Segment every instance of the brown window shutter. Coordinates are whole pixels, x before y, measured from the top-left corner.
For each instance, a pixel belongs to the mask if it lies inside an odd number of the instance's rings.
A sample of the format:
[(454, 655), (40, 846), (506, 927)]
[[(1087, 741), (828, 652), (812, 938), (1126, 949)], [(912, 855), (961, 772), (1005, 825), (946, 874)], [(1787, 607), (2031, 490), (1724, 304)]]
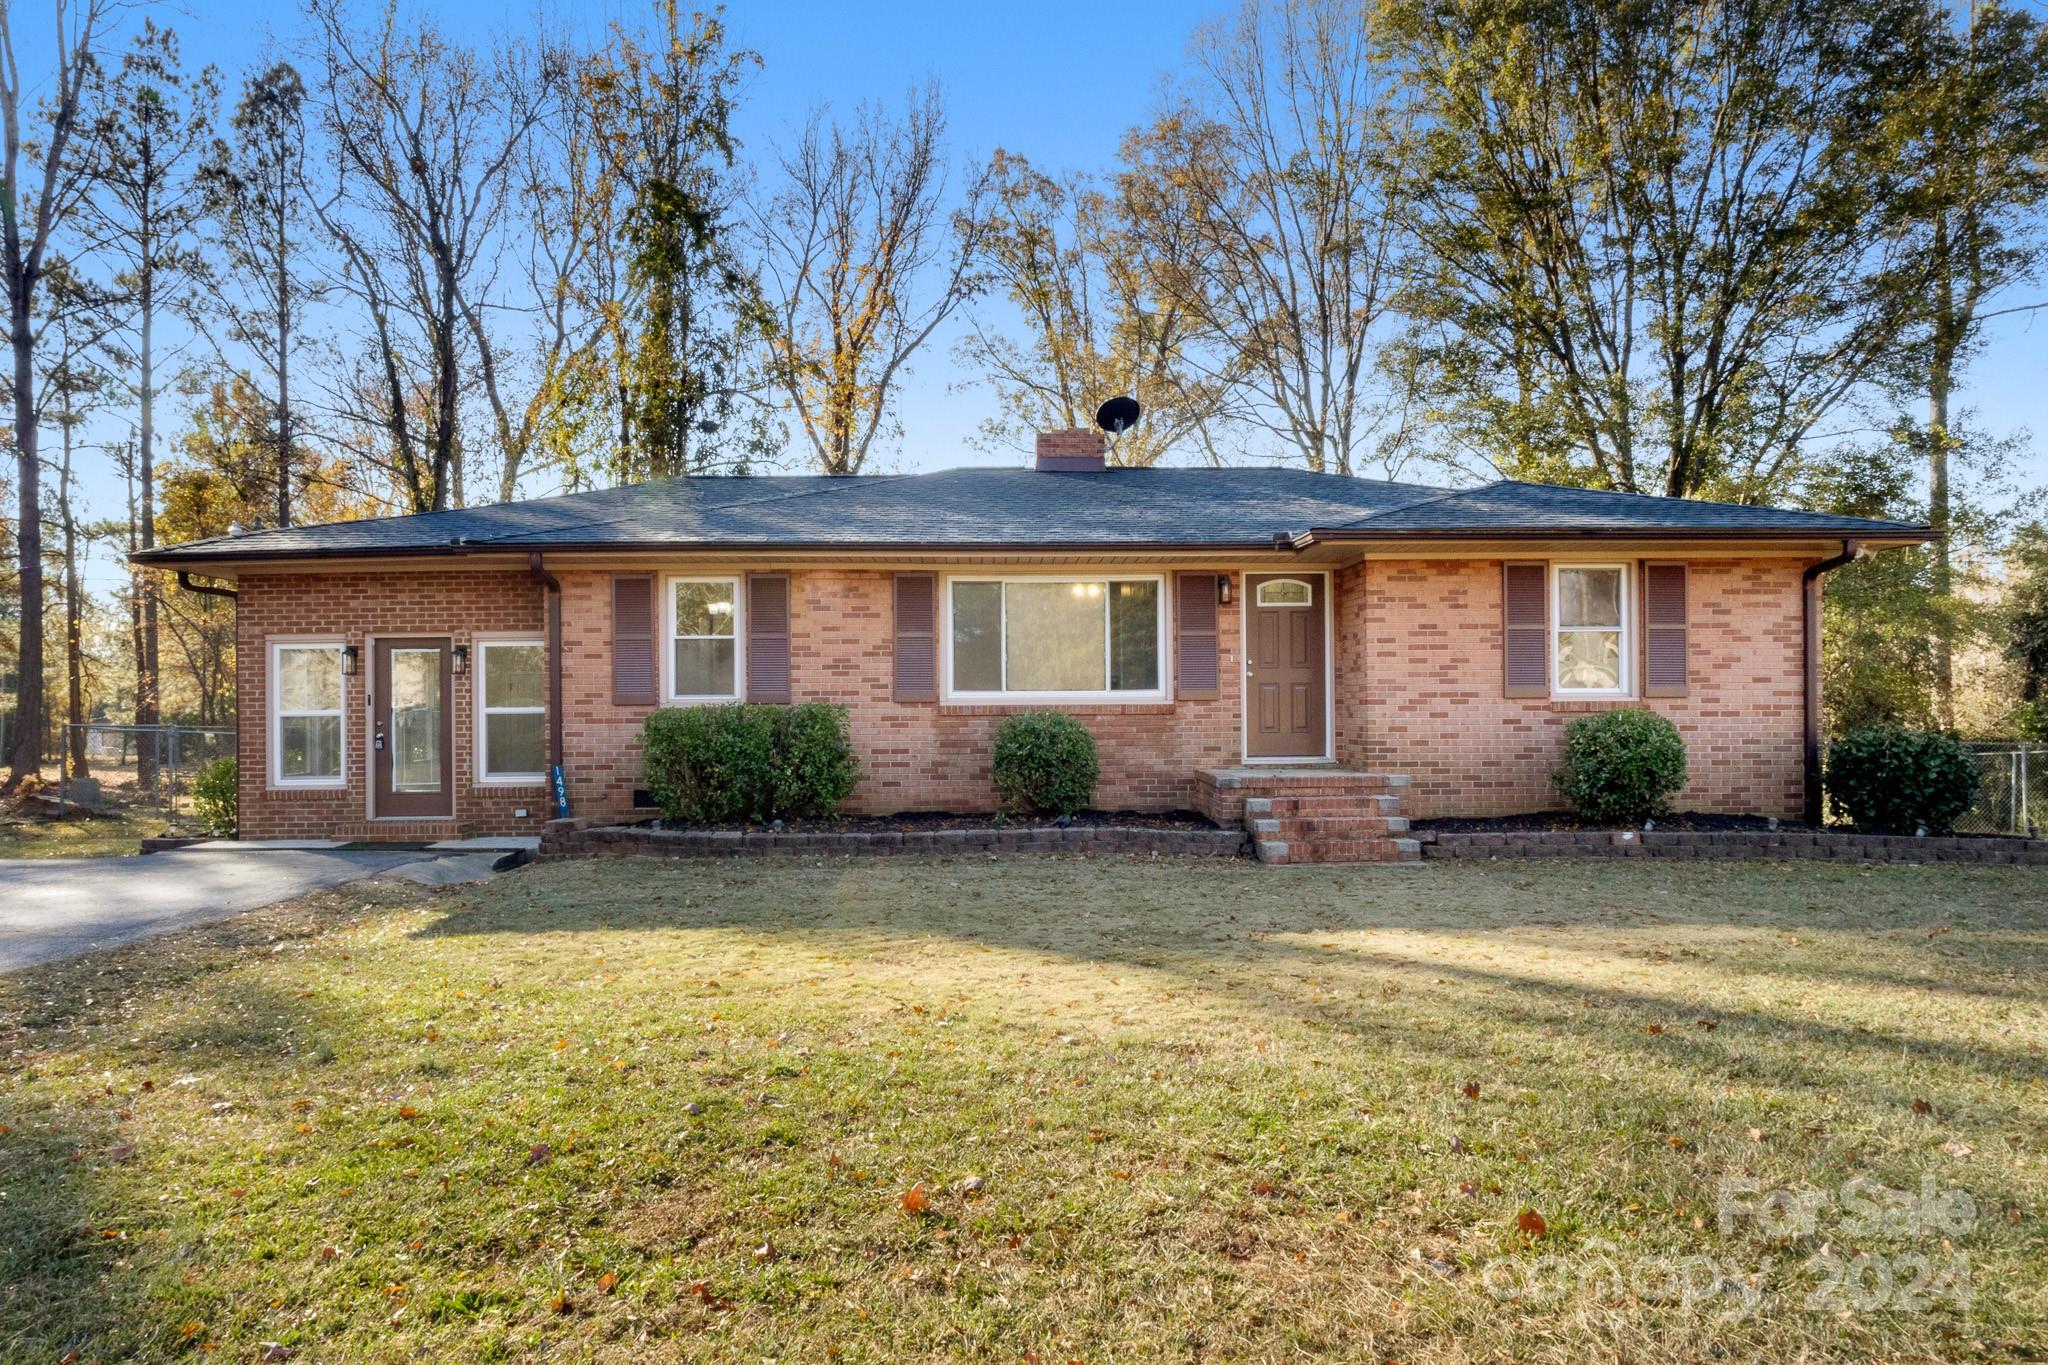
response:
[(747, 574), (747, 699), (756, 703), (788, 703), (791, 699), (790, 663), (790, 582), (787, 574)]
[(1549, 643), (1547, 569), (1543, 562), (1504, 562), (1503, 567), (1503, 633), (1504, 697), (1543, 697), (1548, 695), (1548, 663)]
[(1182, 699), (1205, 700), (1219, 696), (1218, 616), (1217, 612), (1218, 574), (1176, 574), (1175, 608), (1176, 612), (1176, 695)]
[(655, 612), (654, 576), (642, 575), (615, 575), (612, 579), (612, 647), (613, 703), (619, 705), (651, 705), (657, 701), (654, 628)]
[(937, 598), (936, 575), (929, 573), (898, 573), (894, 574), (894, 699), (900, 703), (937, 700)]
[(1680, 697), (1688, 692), (1687, 567), (1681, 563), (1651, 563), (1643, 568), (1643, 696), (1648, 697)]

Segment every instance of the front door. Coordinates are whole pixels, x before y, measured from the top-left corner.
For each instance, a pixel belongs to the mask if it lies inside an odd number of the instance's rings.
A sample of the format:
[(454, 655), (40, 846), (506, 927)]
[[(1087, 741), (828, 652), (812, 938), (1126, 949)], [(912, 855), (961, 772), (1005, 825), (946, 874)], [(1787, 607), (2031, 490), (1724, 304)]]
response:
[(1320, 758), (1327, 754), (1326, 699), (1325, 578), (1321, 575), (1245, 575), (1248, 620), (1245, 689), (1247, 758)]
[(446, 638), (388, 639), (376, 641), (373, 706), (373, 813), (380, 817), (447, 817), (453, 814), (451, 696), (451, 654)]

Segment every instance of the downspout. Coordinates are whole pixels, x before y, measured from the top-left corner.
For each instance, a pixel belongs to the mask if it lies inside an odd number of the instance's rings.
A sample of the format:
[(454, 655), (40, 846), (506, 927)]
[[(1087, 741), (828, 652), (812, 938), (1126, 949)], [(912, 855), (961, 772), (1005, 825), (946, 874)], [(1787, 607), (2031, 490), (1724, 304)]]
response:
[(544, 568), (542, 553), (534, 550), (528, 554), (531, 579), (545, 587), (547, 603), (546, 624), (546, 644), (549, 704), (548, 708), (550, 769), (554, 792), (551, 799), (558, 817), (566, 814), (566, 788), (563, 784), (564, 738), (562, 667), (562, 623), (561, 586), (558, 580)]
[(1804, 686), (1803, 726), (1804, 752), (1804, 821), (1817, 828), (1823, 820), (1821, 726), (1822, 576), (1857, 559), (1861, 552), (1860, 540), (1844, 539), (1842, 551), (1804, 569), (1802, 579), (1804, 642), (1803, 682)]

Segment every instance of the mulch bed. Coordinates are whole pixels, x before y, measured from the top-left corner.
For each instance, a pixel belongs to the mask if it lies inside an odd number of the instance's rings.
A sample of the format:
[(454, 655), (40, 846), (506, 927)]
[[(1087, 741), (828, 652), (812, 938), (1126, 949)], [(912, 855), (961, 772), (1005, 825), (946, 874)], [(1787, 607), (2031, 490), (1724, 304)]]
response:
[[(1570, 811), (1549, 811), (1494, 817), (1454, 817), (1413, 821), (1414, 831), (1432, 830), (1441, 833), (1506, 833), (1572, 831), (1609, 831), (1617, 826), (1585, 821)], [(1761, 816), (1692, 812), (1678, 812), (1658, 818), (1653, 824), (1656, 830), (1694, 832), (1803, 831), (1811, 828), (1798, 820), (1772, 820)]]
[(911, 812), (885, 816), (842, 816), (818, 820), (788, 820), (769, 825), (741, 824), (715, 825), (672, 825), (659, 819), (636, 822), (626, 827), (647, 829), (774, 831), (786, 833), (919, 833), (943, 830), (1008, 830), (1054, 828), (1134, 828), (1207, 831), (1219, 829), (1215, 823), (1196, 813), (1187, 811), (1164, 812), (1090, 811), (1076, 813), (1063, 824), (1057, 817), (1029, 815), (958, 814), (942, 812)]

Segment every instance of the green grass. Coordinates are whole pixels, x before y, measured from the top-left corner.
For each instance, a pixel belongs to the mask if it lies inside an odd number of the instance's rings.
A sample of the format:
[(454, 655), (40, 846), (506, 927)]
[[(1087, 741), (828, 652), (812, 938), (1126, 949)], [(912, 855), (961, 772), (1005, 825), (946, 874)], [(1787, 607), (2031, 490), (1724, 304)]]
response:
[[(278, 1341), (306, 1360), (999, 1360), (1746, 1361), (2037, 1359), (2048, 1332), (2047, 879), (2029, 870), (1560, 862), (1316, 870), (1177, 860), (907, 860), (542, 865), (451, 893), (366, 885), (0, 983), (0, 1360), (253, 1358)], [(1809, 1234), (1716, 1218), (1723, 1181), (1833, 1193), (1858, 1176), (1894, 1189), (1968, 1192), (1975, 1212), (1944, 1231), (1851, 1227), (1836, 1208)], [(1968, 1269), (1971, 1303), (1875, 1294), (1880, 1269), (1910, 1282), (1918, 1257)], [(1856, 1257), (1869, 1301), (1826, 1300), (1826, 1256)]]
[(25, 818), (0, 821), (0, 860), (27, 858), (77, 858), (137, 855), (142, 838), (164, 833), (167, 827), (161, 819), (123, 813), (86, 817), (74, 817), (61, 820)]

